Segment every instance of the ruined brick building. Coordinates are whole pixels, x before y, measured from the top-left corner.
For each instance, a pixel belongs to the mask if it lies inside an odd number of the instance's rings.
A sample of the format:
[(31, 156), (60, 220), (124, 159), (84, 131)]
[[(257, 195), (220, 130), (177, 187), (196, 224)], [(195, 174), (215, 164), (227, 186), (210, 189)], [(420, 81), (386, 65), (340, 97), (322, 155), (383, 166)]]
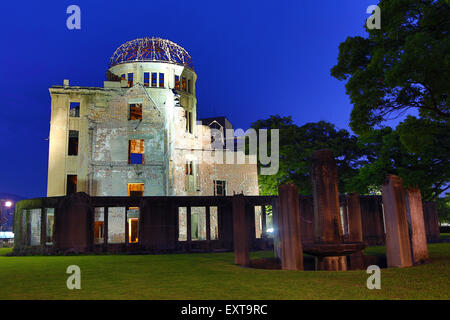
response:
[[(223, 161), (213, 161), (219, 158), (224, 159), (226, 146), (224, 131), (233, 127), (225, 117), (211, 118), (197, 121), (196, 75), (191, 58), (187, 51), (171, 41), (159, 38), (143, 38), (126, 42), (115, 51), (110, 61), (103, 87), (69, 86), (69, 80), (64, 80), (64, 86), (53, 86), (49, 89), (51, 97), (51, 121), (49, 141), (49, 159), (47, 197), (60, 196), (76, 192), (84, 192), (91, 196), (222, 196), (240, 193), (247, 195), (258, 195), (257, 165), (249, 156), (241, 155), (246, 161), (242, 164), (228, 164)], [(130, 243), (138, 241), (139, 208), (111, 208), (109, 216), (112, 221), (109, 225), (110, 243), (124, 241), (126, 234)], [(205, 208), (193, 208), (190, 219), (196, 238), (206, 238), (206, 219)], [(104, 222), (102, 210), (96, 210), (95, 237), (99, 242), (103, 237)], [(187, 236), (187, 212), (180, 211), (180, 240)], [(211, 212), (212, 225), (217, 225), (217, 212)], [(228, 150), (234, 159), (238, 155), (234, 147)]]
[(238, 165), (214, 163), (203, 160), (213, 153), (211, 143), (211, 127), (221, 130), (233, 127), (224, 117), (197, 122), (196, 76), (190, 56), (186, 50), (171, 41), (158, 38), (143, 38), (127, 42), (120, 46), (111, 57), (104, 87), (70, 86), (66, 79), (63, 86), (53, 86), (49, 89), (51, 97), (51, 118), (47, 196), (58, 196), (81, 191), (93, 196), (116, 196), (229, 195), (242, 192), (247, 195), (258, 195), (257, 167), (255, 163)]

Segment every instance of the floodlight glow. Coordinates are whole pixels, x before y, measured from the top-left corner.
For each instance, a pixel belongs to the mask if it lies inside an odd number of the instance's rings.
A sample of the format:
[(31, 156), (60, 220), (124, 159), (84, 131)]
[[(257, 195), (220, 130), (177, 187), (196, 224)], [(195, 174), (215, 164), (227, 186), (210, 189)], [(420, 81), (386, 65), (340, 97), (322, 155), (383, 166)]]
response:
[(10, 201), (6, 201), (5, 204), (6, 207), (11, 207), (12, 206), (12, 202)]
[(273, 233), (274, 229), (272, 228), (268, 228), (266, 231), (269, 233)]

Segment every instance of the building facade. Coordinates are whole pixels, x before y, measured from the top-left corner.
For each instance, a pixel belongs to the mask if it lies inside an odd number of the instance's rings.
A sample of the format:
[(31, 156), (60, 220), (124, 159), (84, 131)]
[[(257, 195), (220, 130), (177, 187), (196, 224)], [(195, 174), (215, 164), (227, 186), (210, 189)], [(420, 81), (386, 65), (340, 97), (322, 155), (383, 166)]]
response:
[[(224, 117), (206, 119), (202, 122), (198, 121), (197, 112), (196, 84), (197, 78), (190, 56), (186, 50), (171, 41), (159, 38), (143, 38), (124, 43), (114, 53), (110, 61), (103, 87), (71, 86), (66, 79), (63, 86), (53, 86), (49, 89), (51, 97), (51, 121), (49, 141), (49, 159), (47, 196), (60, 196), (76, 192), (84, 192), (91, 196), (162, 196), (231, 195), (238, 192), (247, 195), (258, 195), (257, 164), (246, 156), (245, 164), (228, 164), (210, 160), (217, 158), (218, 153), (213, 146), (221, 139), (212, 139), (211, 130), (224, 133), (225, 129), (233, 128)], [(232, 148), (233, 156), (237, 157), (237, 152)]]

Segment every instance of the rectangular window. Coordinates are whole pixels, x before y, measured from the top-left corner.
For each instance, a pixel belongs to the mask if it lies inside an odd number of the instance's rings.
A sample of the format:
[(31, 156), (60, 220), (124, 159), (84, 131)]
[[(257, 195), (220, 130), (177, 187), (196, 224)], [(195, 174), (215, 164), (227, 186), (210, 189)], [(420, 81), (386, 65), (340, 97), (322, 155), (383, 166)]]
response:
[(185, 110), (186, 126), (186, 132), (191, 133), (192, 133), (192, 112), (186, 111)]
[(80, 117), (80, 102), (70, 102), (69, 116), (72, 117)]
[(108, 212), (108, 243), (114, 244), (115, 243), (125, 243), (125, 234), (126, 212), (126, 207), (109, 207)]
[(133, 73), (128, 73), (128, 84), (131, 88), (133, 85)]
[(186, 190), (192, 192), (196, 191), (200, 191), (199, 169), (199, 166), (198, 161), (187, 161), (185, 165), (186, 183)]
[(197, 241), (206, 240), (206, 208), (204, 207), (191, 207), (191, 237), (192, 241)]
[(177, 75), (175, 75), (175, 89), (180, 90), (180, 77)]
[(129, 104), (129, 120), (142, 120), (142, 104)]
[(213, 206), (211, 207), (210, 208), (210, 239), (213, 240), (217, 240), (218, 238), (218, 212), (217, 207)]
[(149, 72), (144, 72), (144, 86), (149, 87), (149, 79), (150, 81), (149, 76)]
[(217, 196), (226, 196), (226, 181), (218, 180), (214, 180), (214, 195)]
[(139, 208), (129, 208), (129, 210), (127, 210), (127, 214), (128, 234), (128, 243), (138, 243), (139, 225)]
[(152, 73), (152, 87), (157, 87), (157, 73)]
[(128, 186), (128, 196), (144, 196), (145, 183), (129, 183)]
[(185, 165), (185, 171), (186, 175), (191, 176), (193, 176), (193, 163), (192, 161), (188, 161)]
[(41, 209), (31, 209), (30, 212), (30, 228), (31, 226), (30, 233), (30, 245), (33, 246), (39, 246), (41, 242)]
[(54, 213), (55, 209), (53, 208), (47, 208), (46, 211), (46, 245), (52, 245), (53, 243), (53, 239), (54, 221)]
[(255, 222), (255, 237), (258, 239), (262, 237), (262, 214), (262, 207), (260, 206), (254, 206)]
[(126, 80), (126, 78), (125, 74), (122, 74), (121, 76), (121, 80)]
[(186, 77), (182, 77), (182, 90), (185, 91), (187, 90)]
[(70, 130), (69, 132), (68, 151), (68, 155), (71, 156), (77, 156), (78, 154), (78, 148), (79, 136), (79, 132), (75, 130)]
[(94, 244), (103, 244), (104, 242), (104, 208), (102, 207), (96, 207), (95, 210), (94, 231)]
[(197, 161), (195, 161), (194, 164), (195, 183), (195, 185), (196, 191), (200, 191), (200, 184), (199, 167), (199, 162)]
[(67, 195), (78, 192), (77, 191), (77, 175), (67, 175), (67, 191), (66, 193)]
[(128, 163), (131, 164), (144, 164), (144, 140), (142, 139), (139, 139), (135, 140), (129, 140), (129, 150)]
[(190, 79), (188, 79), (188, 93), (192, 93), (192, 80)]
[(164, 73), (159, 73), (159, 87), (163, 87), (165, 86), (164, 81)]
[(186, 179), (185, 183), (186, 191), (192, 192), (195, 191), (194, 169), (194, 165), (192, 161), (188, 161), (185, 165), (185, 169)]
[(179, 207), (178, 214), (178, 241), (187, 241), (187, 208), (185, 207)]

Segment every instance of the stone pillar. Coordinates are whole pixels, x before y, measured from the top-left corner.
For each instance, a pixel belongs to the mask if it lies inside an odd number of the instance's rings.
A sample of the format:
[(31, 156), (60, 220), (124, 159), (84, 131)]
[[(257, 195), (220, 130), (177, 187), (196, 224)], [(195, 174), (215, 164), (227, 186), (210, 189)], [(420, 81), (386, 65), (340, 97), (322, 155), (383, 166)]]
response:
[(393, 175), (388, 175), (382, 187), (382, 195), (384, 211), (386, 231), (386, 249), (387, 263), (388, 267), (405, 267), (412, 266), (411, 250), (406, 209), (405, 192), (403, 188), (402, 181), (400, 177)]
[(426, 262), (429, 258), (426, 237), (426, 232), (424, 220), (423, 209), (420, 190), (413, 188), (409, 188), (407, 192), (407, 197), (408, 201), (407, 203), (409, 218), (411, 225), (411, 240), (413, 259), (414, 264), (418, 264)]
[(285, 185), (280, 185), (278, 190), (279, 198), (279, 202), (277, 226), (279, 231), (281, 254), (281, 266), (283, 270), (303, 270), (303, 255), (301, 238), (300, 219), (299, 196), (297, 187), (292, 184), (287, 184)]
[[(340, 211), (338, 189), (337, 167), (332, 152), (324, 149), (314, 152), (312, 159), (312, 167), (311, 171), (314, 211), (315, 243), (338, 243), (342, 241), (342, 228), (340, 216)], [(319, 270), (346, 270), (346, 256), (340, 256), (338, 257), (318, 257), (316, 263)]]
[(240, 265), (245, 267), (249, 266), (249, 242), (247, 221), (246, 214), (246, 204), (244, 195), (240, 194), (233, 196), (232, 200), (233, 222), (233, 240), (235, 260), (235, 264)]
[(59, 203), (55, 213), (54, 244), (54, 248), (55, 248), (63, 253), (82, 253), (92, 251), (93, 247), (94, 227), (94, 210), (90, 202), (90, 197), (84, 193), (74, 193), (63, 198)]
[(437, 206), (435, 202), (423, 202), (423, 211), (426, 230), (427, 241), (432, 243), (440, 241), (440, 235), (439, 222), (437, 210)]
[[(346, 198), (348, 220), (349, 236), (349, 242), (363, 242), (362, 223), (362, 218), (360, 204), (360, 199), (359, 194), (355, 193), (350, 193)], [(350, 269), (364, 269), (364, 259), (362, 251), (358, 252), (354, 253), (349, 256), (350, 260)]]

